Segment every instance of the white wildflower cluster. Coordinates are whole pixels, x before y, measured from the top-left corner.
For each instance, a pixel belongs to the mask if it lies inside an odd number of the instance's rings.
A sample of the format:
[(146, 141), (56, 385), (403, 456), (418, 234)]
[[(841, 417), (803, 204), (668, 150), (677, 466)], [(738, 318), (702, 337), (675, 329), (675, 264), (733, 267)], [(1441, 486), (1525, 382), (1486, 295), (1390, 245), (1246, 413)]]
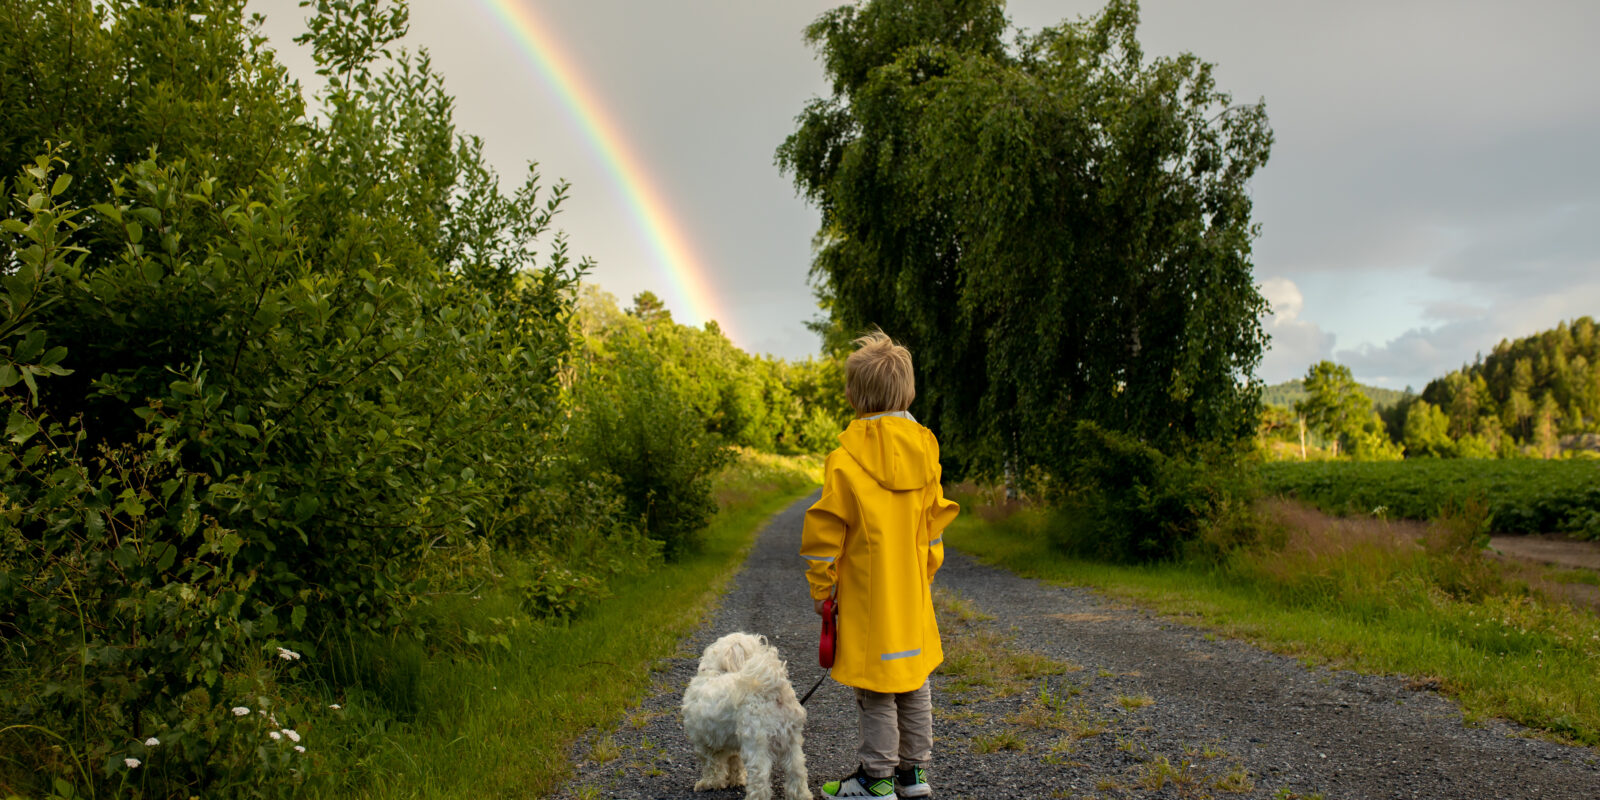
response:
[(300, 660), (302, 656), (296, 652), (280, 646), (277, 649), (279, 657), (284, 660)]
[(303, 755), (307, 752), (306, 748), (299, 743), (302, 737), (299, 733), (292, 729), (286, 728), (282, 728), (278, 730), (269, 732), (269, 736), (275, 741), (279, 741), (286, 739), (291, 742), (295, 743), (293, 749), (298, 753)]
[[(307, 752), (305, 747), (299, 744), (303, 737), (295, 730), (281, 726), (275, 715), (264, 709), (258, 709), (256, 713), (267, 718), (267, 722), (275, 729), (267, 730), (267, 737), (276, 742), (280, 742), (286, 739), (294, 745), (294, 750), (298, 753), (303, 754)], [(250, 708), (242, 706), (238, 706), (231, 709), (232, 713), (237, 717), (245, 717), (250, 715)], [(152, 746), (160, 743), (153, 737), (145, 743)], [(293, 658), (299, 658), (299, 654), (293, 654)], [(330, 708), (339, 708), (337, 703)], [(138, 764), (129, 764), (130, 768)], [(281, 649), (282, 652), (292, 652)], [(135, 758), (128, 761), (136, 761)]]
[[(123, 760), (126, 767), (130, 769), (136, 769), (143, 765), (143, 761), (135, 757), (125, 757)], [(161, 743), (157, 737), (151, 736), (144, 741), (145, 748), (153, 748), (159, 746)]]

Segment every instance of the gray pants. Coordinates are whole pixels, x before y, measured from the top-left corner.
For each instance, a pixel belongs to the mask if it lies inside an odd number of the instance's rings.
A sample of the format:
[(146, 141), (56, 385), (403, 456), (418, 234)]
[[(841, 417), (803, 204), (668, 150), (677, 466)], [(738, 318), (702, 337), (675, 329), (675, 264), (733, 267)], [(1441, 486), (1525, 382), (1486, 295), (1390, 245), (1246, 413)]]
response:
[(931, 760), (932, 734), (932, 709), (929, 685), (926, 681), (919, 689), (901, 693), (881, 693), (857, 688), (855, 692), (860, 714), (860, 761), (869, 777), (885, 777), (891, 775), (897, 767), (926, 766)]

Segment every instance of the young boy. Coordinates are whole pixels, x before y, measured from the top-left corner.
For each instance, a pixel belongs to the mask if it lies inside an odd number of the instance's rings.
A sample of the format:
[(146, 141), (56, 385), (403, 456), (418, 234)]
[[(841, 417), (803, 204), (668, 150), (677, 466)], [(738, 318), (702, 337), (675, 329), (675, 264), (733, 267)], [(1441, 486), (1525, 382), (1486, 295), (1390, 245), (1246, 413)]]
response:
[(825, 784), (822, 795), (829, 798), (930, 797), (926, 768), (931, 758), (932, 714), (928, 677), (944, 658), (932, 604), (930, 585), (943, 560), (942, 532), (958, 512), (958, 505), (943, 498), (937, 439), (907, 412), (915, 394), (910, 352), (876, 329), (856, 340), (857, 349), (846, 361), (846, 397), (857, 414), (826, 461), (821, 499), (806, 513), (800, 554), (808, 561), (807, 579), (818, 614), (825, 600), (834, 596), (840, 614), (832, 678), (854, 688), (860, 715), (860, 766), (850, 778)]

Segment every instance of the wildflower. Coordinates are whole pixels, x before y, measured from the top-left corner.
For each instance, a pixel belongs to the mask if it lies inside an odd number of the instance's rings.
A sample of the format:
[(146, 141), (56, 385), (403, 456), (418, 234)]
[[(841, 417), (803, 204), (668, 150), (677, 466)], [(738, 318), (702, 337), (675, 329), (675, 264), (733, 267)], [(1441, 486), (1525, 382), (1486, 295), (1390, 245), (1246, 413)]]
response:
[(160, 745), (160, 740), (155, 737), (151, 737), (144, 741), (145, 746), (150, 747), (154, 747)]
[(284, 660), (297, 660), (301, 659), (301, 654), (298, 653), (283, 647), (277, 647), (279, 657)]
[(332, 704), (328, 706), (330, 709), (337, 710), (341, 709), (341, 705), (336, 703), (337, 704)]
[(270, 738), (276, 741), (282, 739), (282, 735), (276, 731), (270, 731), (268, 734)]
[(301, 739), (300, 735), (295, 731), (291, 729), (283, 729), (282, 734), (294, 742), (299, 742)]
[(128, 768), (133, 769), (138, 768), (142, 763), (139, 759), (130, 757), (124, 759), (124, 762)]
[(294, 750), (302, 754), (306, 753), (306, 748), (301, 745), (295, 745)]
[(247, 707), (241, 706), (231, 708), (232, 713), (237, 717), (247, 716), (251, 712)]

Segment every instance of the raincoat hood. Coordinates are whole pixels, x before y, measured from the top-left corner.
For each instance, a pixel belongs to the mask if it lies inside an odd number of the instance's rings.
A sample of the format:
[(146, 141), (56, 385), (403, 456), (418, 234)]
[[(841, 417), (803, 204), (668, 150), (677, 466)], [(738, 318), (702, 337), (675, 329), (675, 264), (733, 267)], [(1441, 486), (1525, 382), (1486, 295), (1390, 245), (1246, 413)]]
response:
[(918, 423), (907, 412), (894, 412), (855, 420), (839, 436), (843, 449), (869, 476), (886, 490), (903, 491), (920, 489), (937, 480), (940, 476), (938, 443), (932, 432)]

